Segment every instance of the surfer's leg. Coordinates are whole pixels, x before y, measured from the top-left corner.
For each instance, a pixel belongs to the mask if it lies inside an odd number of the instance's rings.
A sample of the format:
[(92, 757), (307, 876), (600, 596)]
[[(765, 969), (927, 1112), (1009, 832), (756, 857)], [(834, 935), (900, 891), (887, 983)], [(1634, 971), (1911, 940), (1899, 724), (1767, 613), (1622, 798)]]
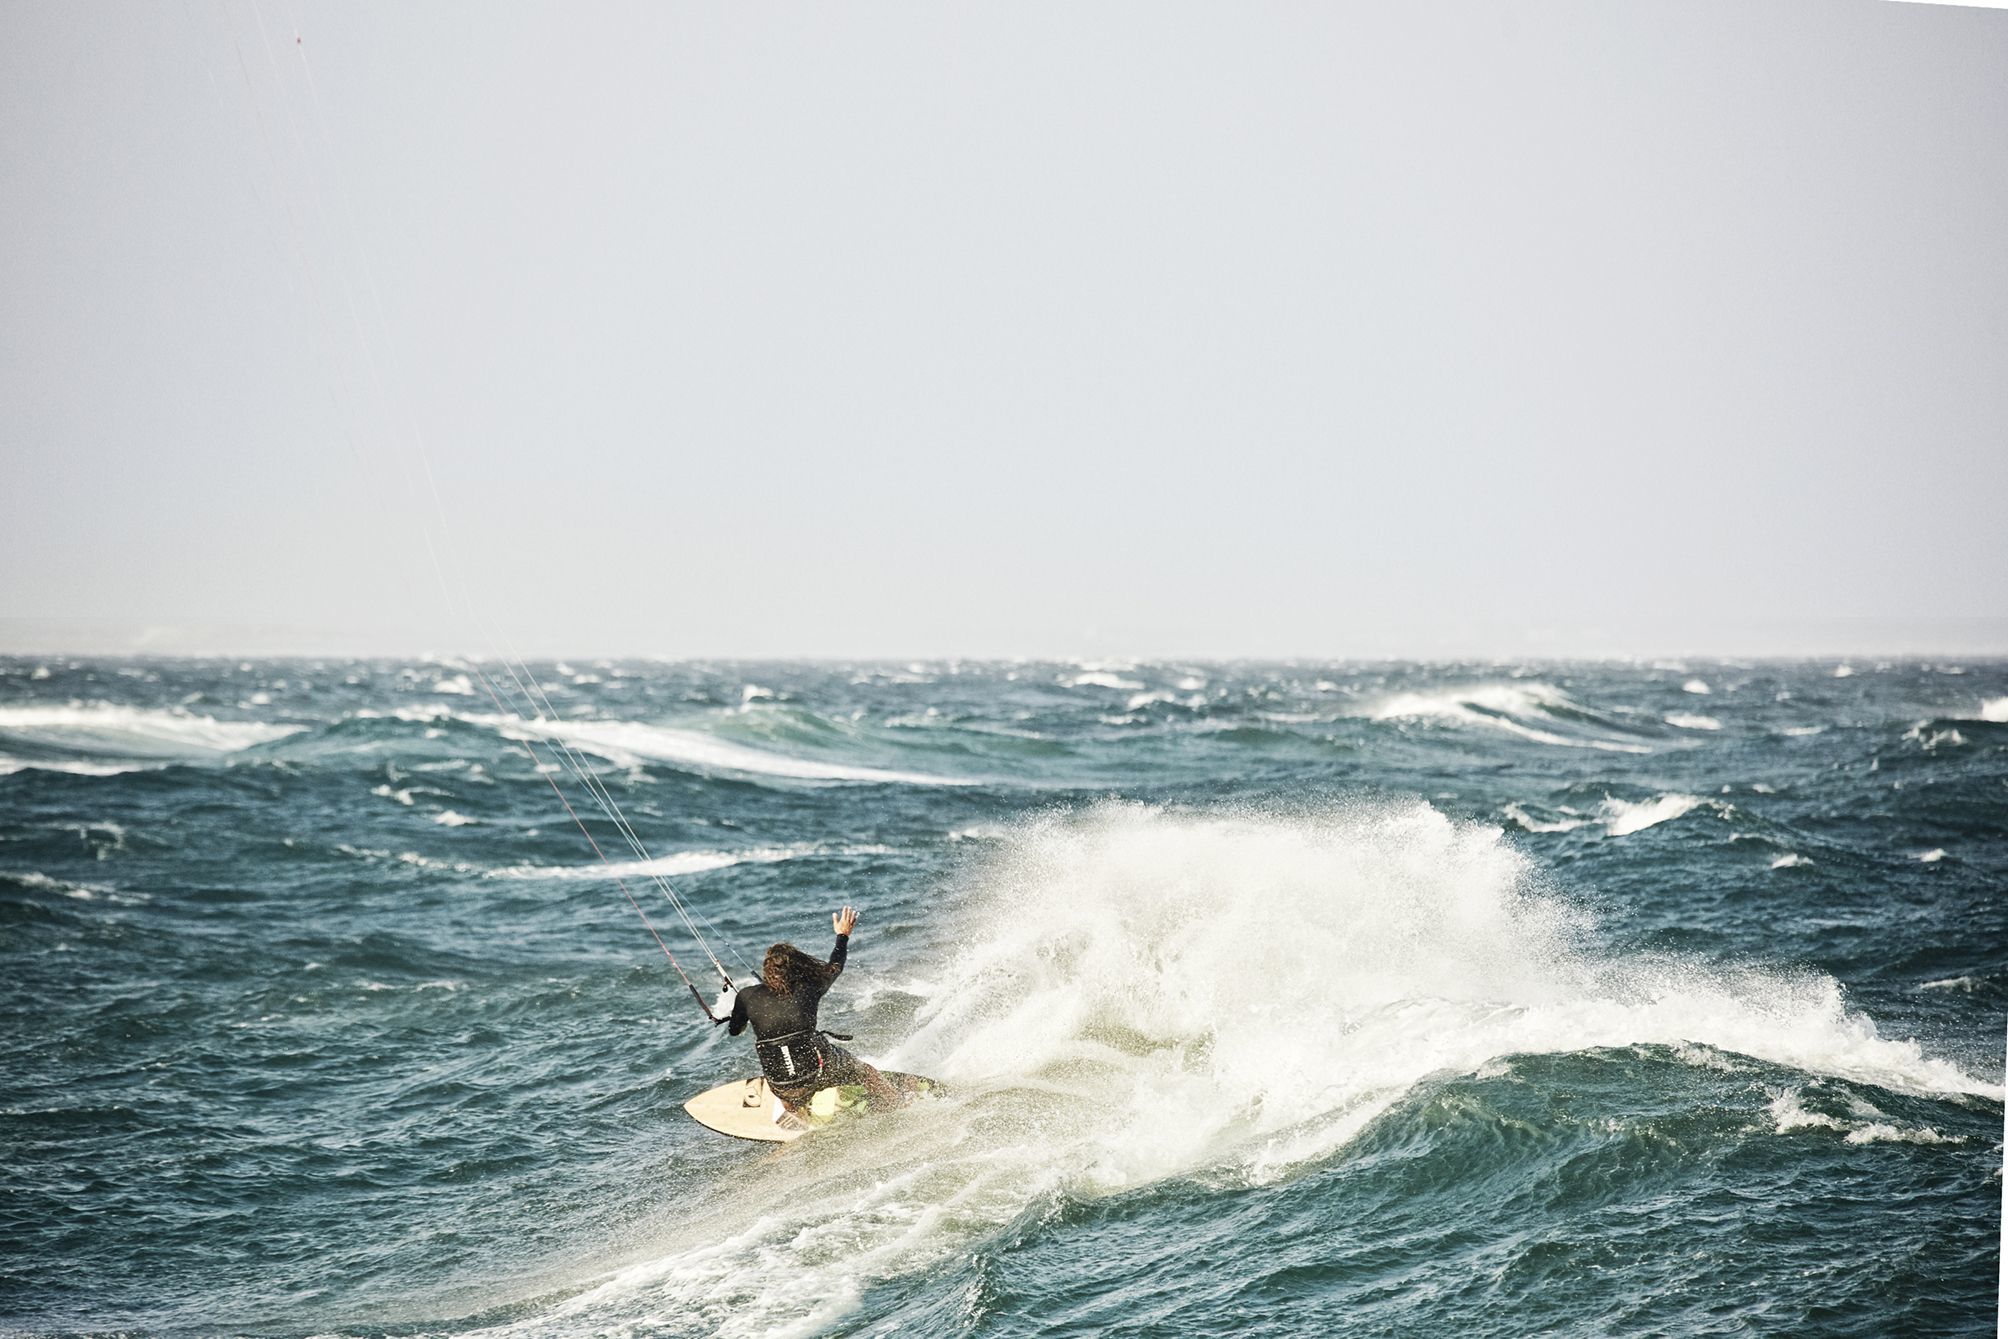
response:
[(883, 1111), (905, 1106), (910, 1098), (873, 1066), (861, 1060), (844, 1048), (833, 1043), (828, 1045), (826, 1054), (828, 1066), (825, 1072), (825, 1081), (840, 1084), (856, 1084), (864, 1087), (872, 1110)]
[(774, 1102), (780, 1109), (774, 1116), (775, 1124), (784, 1124), (784, 1116), (802, 1120), (808, 1118), (807, 1106), (815, 1091), (814, 1085), (776, 1085), (770, 1080), (767, 1086)]
[(905, 1106), (910, 1099), (908, 1095), (897, 1088), (872, 1065), (858, 1060), (859, 1076), (865, 1087), (873, 1110), (882, 1111)]

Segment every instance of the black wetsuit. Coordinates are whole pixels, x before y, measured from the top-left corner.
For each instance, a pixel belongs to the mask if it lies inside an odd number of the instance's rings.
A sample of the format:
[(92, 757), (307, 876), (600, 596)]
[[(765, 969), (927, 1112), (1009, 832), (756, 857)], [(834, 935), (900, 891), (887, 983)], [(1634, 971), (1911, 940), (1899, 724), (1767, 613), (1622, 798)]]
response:
[[(727, 1031), (737, 1037), (751, 1022), (757, 1038), (756, 1051), (771, 1090), (789, 1104), (799, 1104), (819, 1089), (839, 1084), (867, 1082), (864, 1066), (817, 1028), (818, 1005), (830, 986), (827, 982), (820, 985), (807, 984), (785, 996), (759, 983), (737, 991)], [(848, 935), (839, 935), (829, 961), (837, 970), (830, 975), (832, 983), (846, 960)]]

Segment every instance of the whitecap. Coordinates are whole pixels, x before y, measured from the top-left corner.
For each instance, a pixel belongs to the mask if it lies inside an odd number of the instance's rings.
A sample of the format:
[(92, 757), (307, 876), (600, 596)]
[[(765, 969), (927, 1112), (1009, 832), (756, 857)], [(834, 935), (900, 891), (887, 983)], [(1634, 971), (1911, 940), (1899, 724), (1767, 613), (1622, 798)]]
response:
[(1864, 1144), (1878, 1142), (1897, 1142), (1919, 1144), (1957, 1144), (1966, 1142), (1963, 1137), (1947, 1136), (1928, 1126), (1905, 1128), (1886, 1123), (1877, 1122), (1859, 1126), (1849, 1131), (1845, 1141), (1851, 1144)]
[(829, 762), (775, 753), (729, 742), (695, 730), (622, 721), (531, 721), (517, 716), (479, 715), (465, 717), (469, 722), (496, 728), (506, 737), (525, 740), (556, 739), (624, 767), (637, 767), (646, 759), (716, 771), (808, 781), (896, 783), (922, 785), (971, 785), (970, 780)]
[[(223, 721), (177, 709), (147, 709), (102, 702), (74, 702), (64, 705), (44, 704), (0, 707), (0, 732), (36, 746), (139, 760), (190, 759), (227, 754), (296, 734), (306, 727), (253, 721)], [(27, 765), (57, 769), (61, 763), (36, 761)]]
[(1684, 692), (1697, 695), (1708, 695), (1712, 691), (1710, 685), (1700, 678), (1690, 678), (1681, 686)]
[(1957, 728), (1933, 729), (1929, 722), (1918, 722), (1901, 736), (1906, 740), (1917, 742), (1924, 751), (1930, 752), (1942, 747), (1959, 747), (1969, 742)]
[(26, 887), (52, 892), (78, 900), (94, 900), (101, 895), (108, 894), (110, 890), (101, 885), (76, 883), (57, 879), (42, 873), (33, 871), (8, 871), (5, 876)]
[(1947, 852), (1942, 848), (1933, 848), (1915, 854), (1913, 858), (1922, 863), (1936, 863), (1945, 859)]
[(462, 696), (471, 696), (476, 691), (468, 674), (461, 673), (439, 678), (432, 684), (431, 691), (436, 694)]
[[(1532, 868), (1496, 828), (1455, 822), (1421, 803), (1287, 818), (1179, 813), (1126, 804), (1026, 821), (977, 870), (982, 921), (960, 936), (957, 960), (936, 975), (959, 986), (922, 1006), (919, 1027), (898, 1053), (899, 1065), (974, 1084), (1015, 1082), (1065, 1069), (1093, 1092), (1081, 1128), (1041, 1143), (1089, 1182), (1113, 1190), (1234, 1157), (1258, 1180), (1326, 1154), (1427, 1074), (1469, 1072), (1503, 1056), (1641, 1044), (1698, 1046), (1908, 1091), (1996, 1091), (1848, 1010), (1838, 982), (1815, 973), (1737, 969), (1649, 956), (1597, 954), (1584, 913), (1540, 889)], [(1152, 1039), (1148, 1047), (1113, 1050), (1100, 1040), (1114, 1034)]]
[(1775, 1096), (1767, 1108), (1779, 1134), (1801, 1129), (1824, 1129), (1845, 1130), (1848, 1126), (1838, 1118), (1822, 1113), (1807, 1110), (1802, 1103), (1800, 1089), (1789, 1088)]
[(1543, 717), (1550, 708), (1581, 710), (1567, 695), (1550, 685), (1532, 680), (1508, 684), (1478, 684), (1432, 692), (1402, 692), (1361, 703), (1356, 713), (1372, 720), (1422, 719), (1499, 729), (1539, 743), (1635, 753), (1651, 753), (1650, 746), (1597, 738), (1574, 738), (1525, 723), (1524, 717)]
[(1124, 678), (1117, 674), (1099, 670), (1080, 673), (1060, 681), (1064, 687), (1098, 687), (1121, 691), (1140, 691), (1144, 686), (1141, 682)]
[(0, 775), (7, 775), (23, 771), (38, 770), (85, 776), (110, 776), (148, 770), (156, 770), (167, 764), (136, 762), (110, 763), (69, 760), (47, 760), (25, 759), (0, 754)]
[(1881, 1142), (1896, 1142), (1920, 1144), (1954, 1144), (1966, 1142), (1963, 1137), (1947, 1136), (1929, 1126), (1901, 1127), (1884, 1120), (1851, 1121), (1808, 1109), (1803, 1105), (1802, 1095), (1798, 1089), (1788, 1089), (1776, 1095), (1767, 1108), (1776, 1129), (1781, 1134), (1801, 1130), (1830, 1130), (1842, 1134), (1846, 1143), (1858, 1145)]
[(875, 844), (840, 844), (799, 843), (785, 846), (728, 850), (702, 850), (674, 852), (643, 860), (605, 861), (589, 864), (557, 866), (513, 865), (485, 871), (485, 877), (515, 879), (586, 880), (611, 877), (632, 878), (660, 877), (672, 878), (741, 865), (778, 863), (806, 857), (885, 855), (897, 854), (897, 848)]
[(439, 825), (456, 827), (476, 824), (480, 820), (464, 815), (448, 808), (436, 815), (432, 821)]
[(1670, 713), (1662, 717), (1667, 724), (1684, 729), (1706, 731), (1717, 731), (1723, 728), (1718, 718), (1705, 715), (1686, 713)]
[(1585, 817), (1570, 817), (1553, 820), (1540, 820), (1529, 815), (1521, 805), (1516, 802), (1504, 805), (1502, 812), (1513, 820), (1523, 829), (1531, 833), (1554, 833), (1572, 831), (1592, 821)]
[(1980, 707), (1979, 720), (1994, 723), (2008, 723), (2008, 696), (1984, 699)]
[(1774, 870), (1808, 866), (1813, 863), (1810, 858), (1794, 853), (1788, 853), (1773, 860), (1769, 867)]
[(1664, 794), (1647, 801), (1628, 801), (1609, 797), (1598, 806), (1610, 836), (1626, 836), (1678, 818), (1704, 803), (1701, 797), (1685, 794)]

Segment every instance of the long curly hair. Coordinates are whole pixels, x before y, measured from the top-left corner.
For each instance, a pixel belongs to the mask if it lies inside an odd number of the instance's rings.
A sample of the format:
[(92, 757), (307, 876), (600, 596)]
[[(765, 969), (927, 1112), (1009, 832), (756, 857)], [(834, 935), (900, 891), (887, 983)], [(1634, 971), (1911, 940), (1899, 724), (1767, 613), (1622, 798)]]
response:
[(828, 988), (840, 969), (836, 965), (817, 958), (787, 942), (780, 942), (771, 946), (764, 957), (761, 970), (761, 982), (776, 995), (791, 995), (799, 993), (819, 994)]

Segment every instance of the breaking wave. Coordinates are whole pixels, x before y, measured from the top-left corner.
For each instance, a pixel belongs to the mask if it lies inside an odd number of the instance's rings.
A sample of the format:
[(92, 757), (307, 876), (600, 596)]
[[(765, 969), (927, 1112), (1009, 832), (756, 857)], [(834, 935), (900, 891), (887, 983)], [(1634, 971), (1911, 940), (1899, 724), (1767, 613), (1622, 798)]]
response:
[[(1657, 1044), (1691, 1055), (1701, 1048), (1916, 1094), (1998, 1096), (1997, 1090), (1848, 1010), (1837, 982), (1819, 973), (1712, 968), (1676, 958), (1616, 955), (1598, 949), (1594, 922), (1549, 889), (1499, 832), (1416, 803), (1289, 814), (1187, 813), (1119, 803), (1016, 825), (967, 870), (961, 944), (927, 975), (946, 984), (919, 1003), (916, 1030), (882, 1062), (947, 1078), (958, 1095), (869, 1134), (870, 1174), (860, 1174), (857, 1144), (807, 1145), (732, 1176), (702, 1234), (692, 1234), (501, 1331), (582, 1333), (660, 1323), (724, 1334), (817, 1333), (837, 1324), (874, 1282), (953, 1262), (969, 1243), (1059, 1199), (1099, 1198), (1182, 1176), (1224, 1186), (1272, 1183), (1329, 1157), (1428, 1080), (1483, 1071), (1506, 1056)], [(1859, 1137), (1927, 1138), (1920, 1130)], [(766, 1285), (785, 1270), (790, 1289)]]
[(1512, 802), (1501, 811), (1523, 830), (1532, 833), (1567, 832), (1599, 823), (1609, 837), (1627, 836), (1675, 819), (1697, 808), (1712, 803), (1698, 796), (1682, 794), (1663, 794), (1648, 800), (1634, 801), (1608, 796), (1587, 813), (1565, 806), (1545, 816), (1531, 812), (1526, 805)]
[(492, 714), (463, 716), (468, 722), (499, 730), (505, 737), (522, 740), (553, 740), (627, 768), (655, 761), (702, 771), (806, 781), (949, 786), (977, 784), (969, 779), (848, 764), (773, 752), (727, 741), (697, 730), (620, 721), (532, 720), (513, 715)]
[(108, 775), (171, 763), (212, 760), (301, 732), (303, 726), (247, 721), (225, 721), (176, 709), (140, 708), (97, 702), (0, 707), (0, 773), (35, 768), (89, 775)]
[(1431, 692), (1402, 692), (1366, 701), (1354, 713), (1378, 721), (1427, 721), (1460, 726), (1471, 725), (1502, 731), (1538, 743), (1632, 753), (1650, 753), (1652, 746), (1625, 738), (1621, 727), (1588, 711), (1559, 689), (1544, 683), (1530, 681), (1473, 685)]

